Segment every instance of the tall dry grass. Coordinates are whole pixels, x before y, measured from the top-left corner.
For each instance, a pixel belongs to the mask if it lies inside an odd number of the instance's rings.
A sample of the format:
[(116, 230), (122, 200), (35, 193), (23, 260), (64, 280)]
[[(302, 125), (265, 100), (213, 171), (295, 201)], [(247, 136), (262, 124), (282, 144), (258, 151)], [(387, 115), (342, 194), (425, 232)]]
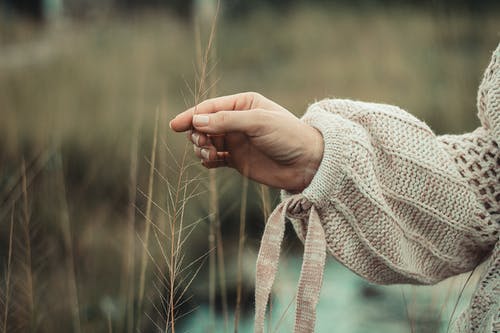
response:
[(61, 228), (65, 253), (65, 262), (67, 278), (67, 286), (69, 293), (69, 301), (71, 310), (72, 324), (72, 331), (76, 333), (81, 333), (80, 307), (79, 302), (78, 282), (77, 282), (74, 251), (73, 237), (67, 201), (67, 195), (63, 170), (62, 160), (59, 153), (56, 157), (56, 162), (59, 167), (59, 172), (57, 172), (56, 179), (57, 184), (56, 188), (59, 195), (59, 200), (61, 204)]
[[(303, 7), (282, 16), (262, 10), (242, 20), (219, 16), (217, 31), (210, 44), (204, 34), (212, 30), (201, 28), (197, 61), (196, 79), (190, 79), (196, 32), (191, 23), (157, 13), (146, 13), (132, 18), (106, 17), (68, 24), (63, 31), (38, 34), (53, 52), (51, 58), (26, 67), (7, 68), (2, 61), (6, 44), (0, 52), (0, 257), (2, 331), (15, 332), (30, 326), (40, 332), (90, 331), (94, 332), (181, 331), (207, 304), (214, 317), (205, 323), (209, 330), (243, 331), (251, 311), (252, 258), (265, 221), (276, 199), (276, 193), (243, 181), (228, 171), (205, 173), (192, 158), (184, 137), (168, 134), (166, 123), (177, 112), (214, 94), (253, 90), (265, 93), (299, 115), (311, 101), (331, 95), (399, 104), (426, 121), (439, 132), (461, 132), (477, 126), (474, 113), (475, 91), (482, 71), (497, 40), (497, 14), (435, 13), (399, 8), (358, 11), (349, 8)], [(441, 286), (445, 297), (434, 300), (429, 311), (413, 300), (413, 291), (404, 289), (409, 316), (402, 319), (417, 332), (423, 330), (421, 313), (430, 312), (447, 322), (463, 282)], [(292, 301), (280, 299), (278, 287), (268, 323), (270, 331), (286, 330)], [(186, 91), (184, 80), (194, 93), (185, 100), (180, 91)]]
[(14, 209), (12, 209), (10, 221), (10, 225), (8, 255), (6, 271), (5, 286), (4, 292), (0, 298), (2, 305), (4, 308), (2, 324), (2, 332), (7, 333), (8, 322), (9, 314), (9, 308), (11, 293), (11, 284), (12, 262), (12, 250), (13, 238), (14, 216)]

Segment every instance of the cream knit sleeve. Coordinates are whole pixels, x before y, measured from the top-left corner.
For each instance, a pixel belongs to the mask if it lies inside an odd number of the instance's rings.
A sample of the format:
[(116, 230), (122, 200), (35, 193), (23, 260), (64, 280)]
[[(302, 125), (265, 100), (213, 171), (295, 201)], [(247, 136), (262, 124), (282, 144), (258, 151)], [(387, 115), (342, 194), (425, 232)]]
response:
[[(491, 251), (498, 237), (498, 210), (499, 192), (498, 181), (499, 163), (498, 146), (490, 130), (484, 127), (463, 136), (436, 136), (426, 124), (396, 106), (336, 99), (322, 101), (310, 106), (302, 120), (322, 132), (325, 145), (323, 159), (319, 168), (311, 183), (302, 193), (302, 198), (288, 207), (287, 214), (301, 239), (305, 238), (307, 227), (307, 212), (313, 204), (316, 209), (325, 233), (328, 252), (353, 271), (372, 282), (384, 284), (393, 283), (431, 284), (450, 276), (469, 271), (482, 262)], [(283, 200), (290, 195), (282, 192)]]
[(478, 92), (478, 113), (482, 126), (473, 132), (461, 135), (436, 136), (428, 126), (400, 108), (388, 105), (337, 99), (321, 101), (310, 106), (302, 120), (320, 131), (324, 141), (324, 151), (321, 163), (309, 186), (299, 194), (292, 194), (282, 191), (282, 201), (270, 215), (263, 234), (256, 265), (256, 302), (255, 333), (263, 333), (266, 307), (277, 270), (286, 217), (290, 219), (299, 237), (304, 243), (304, 254), (296, 297), (296, 314), (294, 332), (314, 332), (316, 316), (315, 308), (319, 298), (326, 255), (325, 250), (346, 266), (369, 281), (382, 284), (397, 283), (432, 284), (453, 275), (472, 270), (483, 261), (488, 260), (472, 297), (470, 306), (455, 323), (455, 332), (496, 332), (500, 330), (500, 152), (500, 43), (494, 52)]

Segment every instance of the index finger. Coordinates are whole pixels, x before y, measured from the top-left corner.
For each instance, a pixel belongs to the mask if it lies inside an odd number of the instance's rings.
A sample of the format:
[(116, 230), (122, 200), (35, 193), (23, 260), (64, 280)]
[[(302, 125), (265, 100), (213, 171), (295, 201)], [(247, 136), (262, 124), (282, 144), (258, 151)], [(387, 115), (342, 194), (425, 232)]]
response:
[(179, 114), (170, 122), (169, 126), (176, 132), (182, 132), (188, 130), (192, 127), (192, 119), (194, 114), (203, 114), (214, 113), (220, 111), (232, 111), (247, 110), (251, 109), (257, 94), (255, 93), (240, 93), (238, 94), (223, 96), (206, 100), (191, 108)]

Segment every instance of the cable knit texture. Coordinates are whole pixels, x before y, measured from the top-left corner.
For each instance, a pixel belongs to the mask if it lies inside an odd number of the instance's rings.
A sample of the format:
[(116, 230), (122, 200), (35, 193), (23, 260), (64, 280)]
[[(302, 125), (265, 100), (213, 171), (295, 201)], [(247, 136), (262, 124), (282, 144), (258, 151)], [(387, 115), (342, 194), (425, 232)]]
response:
[[(310, 185), (299, 196), (282, 191), (282, 206), (301, 240), (307, 241), (313, 214), (317, 213), (326, 241), (326, 250), (344, 265), (371, 282), (382, 284), (402, 283), (421, 284), (433, 284), (448, 277), (473, 270), (482, 262), (487, 261), (484, 272), (472, 298), (470, 306), (455, 322), (454, 330), (460, 332), (500, 332), (500, 261), (499, 256), (500, 204), (500, 153), (498, 148), (500, 132), (500, 48), (499, 44), (485, 73), (478, 95), (478, 112), (482, 126), (473, 132), (461, 135), (436, 136), (426, 124), (396, 106), (337, 99), (321, 101), (310, 106), (302, 120), (322, 132), (325, 147), (322, 162)], [(315, 273), (304, 272), (308, 259), (305, 254), (302, 275), (308, 276)], [(313, 332), (314, 320), (310, 327), (295, 332)], [(302, 306), (316, 306), (297, 303), (297, 313)], [(276, 267), (278, 259), (267, 263)], [(263, 277), (257, 276), (257, 289)], [(260, 262), (266, 261), (264, 257), (259, 254)]]

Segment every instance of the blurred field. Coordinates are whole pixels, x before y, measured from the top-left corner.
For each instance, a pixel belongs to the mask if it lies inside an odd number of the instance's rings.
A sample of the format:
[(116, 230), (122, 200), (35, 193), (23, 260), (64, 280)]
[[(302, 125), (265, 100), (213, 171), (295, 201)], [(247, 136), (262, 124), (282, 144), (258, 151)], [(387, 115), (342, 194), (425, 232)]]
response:
[[(0, 253), (1, 310), (5, 308), (5, 282), (8, 278), (9, 244), (13, 244), (11, 254), (9, 331), (64, 332), (75, 331), (76, 322), (83, 332), (132, 331), (138, 309), (136, 296), (147, 202), (149, 164), (153, 139), (155, 110), (159, 110), (159, 135), (151, 217), (158, 230), (166, 230), (171, 184), (176, 185), (186, 137), (168, 132), (168, 120), (194, 102), (190, 91), (195, 85), (196, 42), (192, 23), (164, 13), (147, 12), (131, 16), (102, 15), (91, 20), (65, 21), (51, 28), (20, 21), (0, 24)], [(477, 88), (491, 51), (498, 45), (500, 12), (477, 13), (420, 10), (406, 7), (361, 9), (302, 6), (282, 14), (261, 9), (244, 18), (222, 17), (217, 31), (216, 58), (217, 95), (250, 90), (261, 92), (299, 115), (315, 100), (327, 97), (341, 97), (396, 104), (428, 122), (439, 133), (460, 133), (477, 127), (475, 100)], [(188, 145), (188, 191), (196, 196), (185, 205), (184, 223), (189, 224), (202, 218), (186, 242), (185, 265), (208, 252), (207, 234), (208, 224), (207, 173), (198, 166)], [(234, 306), (235, 261), (242, 181), (229, 169), (218, 172), (220, 208), (225, 249), (227, 281), (230, 306)], [(161, 326), (163, 287), (157, 283), (159, 271), (166, 266), (161, 246), (169, 241), (159, 233), (159, 240), (152, 237), (148, 249), (151, 258), (146, 280), (145, 302), (140, 331), (157, 332), (156, 324)], [(254, 256), (264, 224), (259, 187), (251, 183), (247, 212), (248, 228), (244, 286), (246, 310), (252, 315), (252, 292)], [(193, 295), (182, 309), (188, 311), (201, 304), (203, 310), (208, 302), (207, 269), (206, 263), (186, 295)], [(459, 287), (446, 303), (452, 308)], [(338, 284), (334, 275), (326, 278), (327, 284)], [(424, 325), (417, 332), (437, 331)], [(418, 306), (413, 306), (413, 317), (419, 317)], [(32, 304), (32, 318), (28, 313), (26, 304)], [(277, 204), (275, 190), (270, 205)], [(378, 328), (375, 321), (367, 332)], [(297, 243), (290, 233), (290, 244)], [(338, 319), (356, 321), (354, 317)]]

